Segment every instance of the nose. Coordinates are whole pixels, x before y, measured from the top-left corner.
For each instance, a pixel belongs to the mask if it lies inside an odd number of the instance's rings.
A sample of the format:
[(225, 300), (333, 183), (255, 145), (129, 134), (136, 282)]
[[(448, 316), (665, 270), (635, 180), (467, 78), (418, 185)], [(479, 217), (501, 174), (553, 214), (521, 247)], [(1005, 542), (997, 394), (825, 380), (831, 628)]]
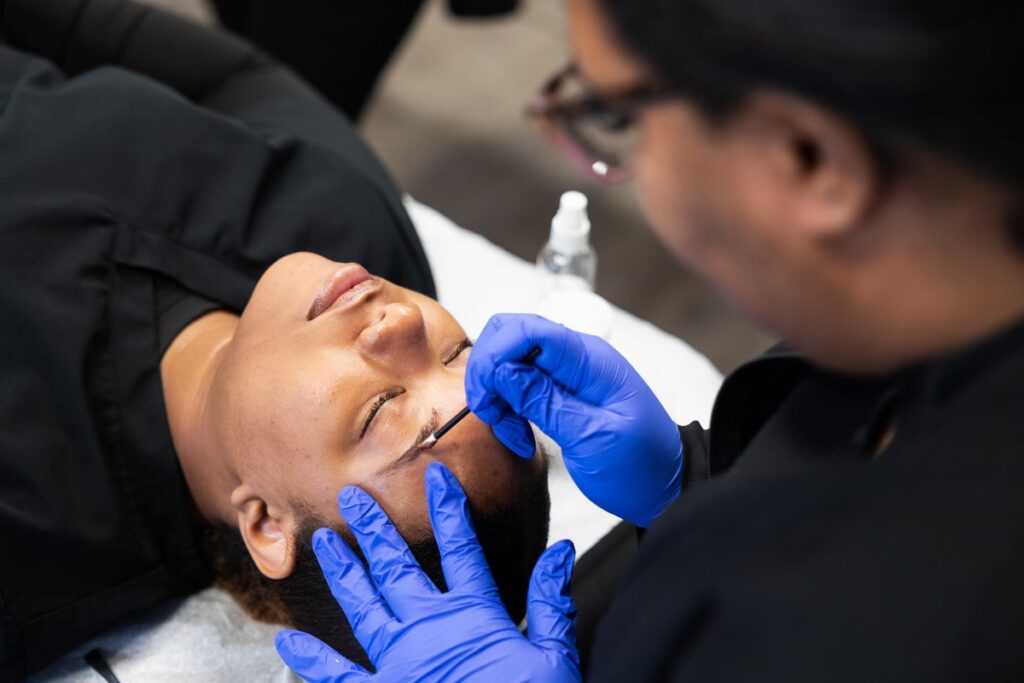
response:
[(423, 368), (431, 362), (422, 312), (418, 306), (405, 302), (388, 304), (384, 307), (382, 319), (362, 330), (356, 342), (357, 349), (369, 362), (386, 367), (395, 372), (411, 372)]

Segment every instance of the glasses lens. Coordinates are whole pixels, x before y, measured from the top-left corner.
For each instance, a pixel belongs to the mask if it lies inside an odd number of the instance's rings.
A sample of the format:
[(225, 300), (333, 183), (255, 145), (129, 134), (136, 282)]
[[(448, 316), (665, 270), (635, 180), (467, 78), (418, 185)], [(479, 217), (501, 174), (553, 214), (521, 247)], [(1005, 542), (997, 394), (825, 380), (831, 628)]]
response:
[(630, 163), (639, 136), (632, 105), (626, 101), (609, 102), (597, 95), (572, 68), (565, 70), (552, 79), (528, 109), (528, 114), (540, 130), (546, 134), (572, 163), (598, 179), (613, 183), (624, 180), (631, 175)]
[(607, 175), (628, 166), (635, 151), (639, 136), (639, 130), (633, 115), (625, 112), (598, 111), (568, 122), (567, 131), (572, 138), (593, 161), (593, 170), (599, 175)]

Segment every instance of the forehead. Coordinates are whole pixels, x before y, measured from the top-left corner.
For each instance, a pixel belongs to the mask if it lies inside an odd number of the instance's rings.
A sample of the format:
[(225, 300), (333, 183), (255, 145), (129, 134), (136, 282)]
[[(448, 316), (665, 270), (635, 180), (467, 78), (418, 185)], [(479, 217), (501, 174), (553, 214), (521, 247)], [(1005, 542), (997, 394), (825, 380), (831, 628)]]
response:
[(648, 76), (648, 69), (623, 46), (603, 9), (599, 5), (598, 0), (566, 0), (566, 6), (569, 34), (573, 57), (583, 74), (594, 86), (604, 90), (617, 90), (634, 86)]

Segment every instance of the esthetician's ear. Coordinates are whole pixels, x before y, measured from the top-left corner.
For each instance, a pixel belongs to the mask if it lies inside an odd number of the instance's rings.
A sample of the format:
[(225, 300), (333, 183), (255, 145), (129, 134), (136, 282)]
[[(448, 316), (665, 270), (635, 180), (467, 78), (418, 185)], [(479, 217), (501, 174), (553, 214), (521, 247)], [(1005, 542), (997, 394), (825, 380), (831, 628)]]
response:
[(295, 549), (292, 541), (294, 530), (294, 521), (292, 517), (272, 508), (246, 484), (241, 484), (232, 492), (231, 502), (237, 513), (238, 528), (249, 553), (260, 572), (269, 579), (281, 579), (290, 575), (295, 567)]
[(862, 225), (876, 198), (879, 180), (874, 157), (865, 139), (852, 125), (822, 108), (801, 98), (773, 92), (763, 92), (750, 97), (744, 107), (743, 114), (749, 130), (756, 130), (757, 153), (751, 156), (763, 167), (765, 182), (771, 186), (770, 193), (775, 199), (776, 208), (784, 214), (786, 226), (812, 238), (831, 238), (857, 229)]

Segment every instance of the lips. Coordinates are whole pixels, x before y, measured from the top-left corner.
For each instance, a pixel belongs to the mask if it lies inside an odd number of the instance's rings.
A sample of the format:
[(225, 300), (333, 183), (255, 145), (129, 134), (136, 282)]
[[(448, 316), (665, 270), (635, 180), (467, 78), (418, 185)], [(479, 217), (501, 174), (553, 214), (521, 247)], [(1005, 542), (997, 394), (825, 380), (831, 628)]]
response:
[(309, 308), (307, 315), (307, 320), (312, 320), (331, 307), (336, 303), (358, 298), (359, 293), (373, 288), (376, 281), (365, 268), (357, 264), (347, 264), (337, 269), (334, 273), (325, 280)]

